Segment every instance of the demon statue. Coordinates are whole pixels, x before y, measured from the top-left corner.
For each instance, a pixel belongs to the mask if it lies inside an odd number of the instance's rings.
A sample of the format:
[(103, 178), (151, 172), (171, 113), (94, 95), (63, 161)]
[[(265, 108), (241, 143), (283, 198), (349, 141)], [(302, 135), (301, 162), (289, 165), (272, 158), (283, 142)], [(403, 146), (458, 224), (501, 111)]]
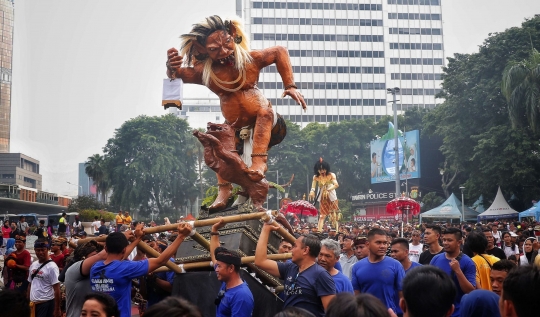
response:
[[(286, 133), (285, 122), (272, 108), (270, 103), (263, 95), (257, 86), (260, 70), (274, 63), (282, 79), (284, 88), (283, 96), (289, 96), (306, 109), (305, 101), (295, 85), (288, 51), (282, 46), (250, 51), (248, 40), (239, 20), (223, 20), (218, 16), (212, 16), (194, 25), (190, 33), (182, 35), (180, 52), (174, 48), (168, 49), (167, 74), (168, 78), (180, 78), (185, 83), (205, 85), (220, 98), (220, 105), (226, 124), (235, 130), (234, 138), (237, 154), (241, 156), (247, 168), (236, 172), (245, 174), (254, 183), (260, 182), (265, 176), (268, 149), (282, 141)], [(232, 193), (232, 185), (223, 173), (217, 173), (219, 193), (210, 210), (216, 211), (225, 208)]]

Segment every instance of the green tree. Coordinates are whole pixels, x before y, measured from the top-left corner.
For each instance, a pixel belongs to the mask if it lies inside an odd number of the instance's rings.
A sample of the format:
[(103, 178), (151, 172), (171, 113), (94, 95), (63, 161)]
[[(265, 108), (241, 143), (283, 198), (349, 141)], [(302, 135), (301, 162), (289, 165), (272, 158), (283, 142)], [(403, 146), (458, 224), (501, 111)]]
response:
[(70, 205), (68, 207), (68, 212), (79, 212), (83, 210), (90, 209), (95, 210), (106, 209), (108, 206), (97, 200), (94, 196), (89, 195), (87, 196), (79, 196), (71, 201)]
[(531, 54), (527, 59), (517, 62), (511, 61), (504, 71), (502, 81), (502, 91), (507, 100), (510, 119), (514, 127), (523, 127), (529, 125), (533, 132), (538, 132), (538, 122), (540, 119), (540, 54), (537, 50), (533, 48)]
[(110, 202), (125, 209), (132, 208), (148, 212), (153, 205), (161, 212), (171, 206), (177, 210), (186, 204), (187, 200), (197, 194), (198, 190), (196, 186), (197, 176), (195, 169), (196, 163), (195, 139), (191, 134), (191, 130), (187, 122), (172, 115), (167, 115), (158, 117), (139, 116), (124, 123), (120, 128), (116, 130), (113, 138), (109, 139), (104, 149), (106, 160), (106, 170), (108, 174), (113, 192)]
[[(530, 179), (540, 179), (538, 172), (529, 170), (525, 164), (538, 161), (539, 145), (537, 141), (522, 142), (531, 136), (530, 130), (524, 129), (514, 130), (510, 124), (507, 101), (501, 91), (504, 68), (511, 60), (521, 60), (529, 57), (531, 42), (536, 46), (540, 45), (540, 16), (524, 22), (520, 28), (512, 28), (500, 33), (491, 34), (480, 47), (478, 52), (473, 54), (456, 54), (449, 59), (443, 75), (442, 93), (437, 97), (444, 98), (444, 103), (424, 115), (424, 132), (443, 138), (442, 152), (448, 167), (452, 172), (459, 171), (455, 181), (449, 184), (447, 190), (451, 192), (459, 192), (458, 186), (465, 183), (468, 197), (477, 197), (482, 193), (488, 201), (494, 197), (498, 185), (503, 186), (503, 191), (510, 191), (524, 201), (536, 198), (530, 193), (540, 190), (538, 181), (532, 183)], [(502, 175), (508, 175), (508, 168), (512, 169), (512, 176), (508, 178)], [(521, 171), (529, 171), (533, 173), (526, 176)], [(503, 154), (496, 150), (506, 149)]]
[(435, 192), (429, 192), (422, 197), (422, 203), (421, 212), (423, 212), (428, 211), (441, 205), (445, 200)]
[(98, 198), (101, 191), (102, 195), (102, 199), (105, 203), (105, 198), (106, 192), (103, 187), (106, 183), (105, 178), (106, 180), (106, 174), (104, 168), (104, 157), (99, 154), (95, 154), (87, 158), (88, 161), (85, 164), (85, 172), (93, 181), (97, 188), (96, 193), (96, 198)]

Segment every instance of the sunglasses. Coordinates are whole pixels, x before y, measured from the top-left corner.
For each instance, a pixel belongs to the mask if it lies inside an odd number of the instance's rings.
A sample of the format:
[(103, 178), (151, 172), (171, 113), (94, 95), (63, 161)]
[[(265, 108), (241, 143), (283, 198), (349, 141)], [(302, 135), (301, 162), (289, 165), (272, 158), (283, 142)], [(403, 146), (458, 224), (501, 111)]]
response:
[(222, 299), (224, 298), (225, 294), (225, 290), (223, 289), (221, 290), (220, 290), (214, 302), (214, 303), (216, 306), (220, 305)]

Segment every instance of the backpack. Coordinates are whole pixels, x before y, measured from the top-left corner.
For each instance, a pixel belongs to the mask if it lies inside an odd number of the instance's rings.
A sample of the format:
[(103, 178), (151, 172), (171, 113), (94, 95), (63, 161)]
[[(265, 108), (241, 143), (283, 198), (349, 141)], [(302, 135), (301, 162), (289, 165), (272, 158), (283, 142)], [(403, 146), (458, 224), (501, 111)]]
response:
[(36, 229), (34, 233), (37, 237), (42, 237), (47, 238), (48, 236), (48, 235), (45, 229), (47, 228), (45, 228), (40, 227)]

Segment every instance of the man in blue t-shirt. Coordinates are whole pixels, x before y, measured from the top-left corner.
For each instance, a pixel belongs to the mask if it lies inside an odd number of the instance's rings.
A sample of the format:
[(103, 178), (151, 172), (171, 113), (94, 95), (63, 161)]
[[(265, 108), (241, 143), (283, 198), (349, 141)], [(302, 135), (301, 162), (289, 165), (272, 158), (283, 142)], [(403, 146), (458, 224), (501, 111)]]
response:
[(220, 290), (215, 301), (216, 306), (216, 317), (251, 317), (254, 309), (254, 298), (246, 282), (242, 280), (240, 275), (241, 257), (235, 252), (220, 246), (219, 235), (219, 231), (225, 224), (222, 218), (220, 221), (212, 226), (210, 244), (210, 252), (212, 261), (218, 280), (222, 282)]
[(265, 224), (262, 229), (257, 246), (255, 254), (255, 265), (272, 275), (284, 280), (284, 289), (285, 297), (284, 308), (291, 306), (305, 309), (318, 317), (323, 317), (326, 310), (330, 302), (335, 296), (336, 290), (334, 281), (328, 272), (319, 265), (316, 264), (316, 259), (319, 254), (321, 247), (320, 241), (314, 235), (302, 235), (293, 243), (292, 254), (292, 262), (279, 263), (267, 258), (267, 246), (270, 233), (278, 229), (279, 225), (275, 222), (272, 224)]
[(354, 294), (354, 293), (350, 279), (344, 274), (335, 268), (335, 264), (339, 263), (341, 251), (339, 243), (337, 241), (330, 239), (325, 239), (321, 241), (321, 249), (319, 253), (318, 260), (318, 264), (328, 271), (332, 277), (334, 281), (336, 289), (336, 293), (347, 292)]
[(402, 265), (397, 261), (389, 257), (385, 256), (387, 249), (388, 242), (386, 233), (381, 229), (376, 228), (369, 231), (367, 238), (366, 246), (370, 252), (369, 256), (359, 261), (353, 265), (352, 272), (352, 283), (355, 294), (362, 293), (368, 293), (378, 298), (387, 308), (391, 308), (394, 312), (398, 311), (398, 304), (397, 299), (402, 298), (402, 281), (405, 275)]
[(390, 256), (394, 259), (401, 263), (403, 267), (406, 275), (412, 268), (422, 265), (418, 263), (411, 261), (409, 257), (409, 242), (404, 238), (396, 238), (391, 243), (391, 252)]
[(184, 223), (179, 223), (178, 228), (179, 234), (173, 243), (163, 251), (158, 258), (152, 258), (141, 261), (129, 261), (125, 260), (130, 253), (141, 240), (144, 235), (141, 224), (137, 226), (135, 232), (135, 239), (130, 245), (124, 233), (114, 232), (107, 236), (105, 244), (105, 249), (107, 252), (107, 257), (105, 261), (98, 261), (92, 267), (90, 273), (90, 278), (92, 290), (107, 293), (113, 297), (117, 302), (120, 313), (120, 317), (131, 317), (131, 280), (151, 272), (164, 265), (176, 252), (180, 245), (184, 240), (191, 233), (192, 229), (191, 225)]
[(441, 269), (449, 275), (453, 281), (457, 289), (457, 295), (454, 301), (454, 313), (450, 316), (460, 316), (460, 306), (461, 298), (472, 291), (476, 288), (476, 266), (469, 256), (463, 254), (460, 250), (462, 242), (462, 233), (460, 229), (456, 228), (448, 228), (442, 233), (443, 248), (445, 252), (437, 255), (431, 260), (430, 264)]

